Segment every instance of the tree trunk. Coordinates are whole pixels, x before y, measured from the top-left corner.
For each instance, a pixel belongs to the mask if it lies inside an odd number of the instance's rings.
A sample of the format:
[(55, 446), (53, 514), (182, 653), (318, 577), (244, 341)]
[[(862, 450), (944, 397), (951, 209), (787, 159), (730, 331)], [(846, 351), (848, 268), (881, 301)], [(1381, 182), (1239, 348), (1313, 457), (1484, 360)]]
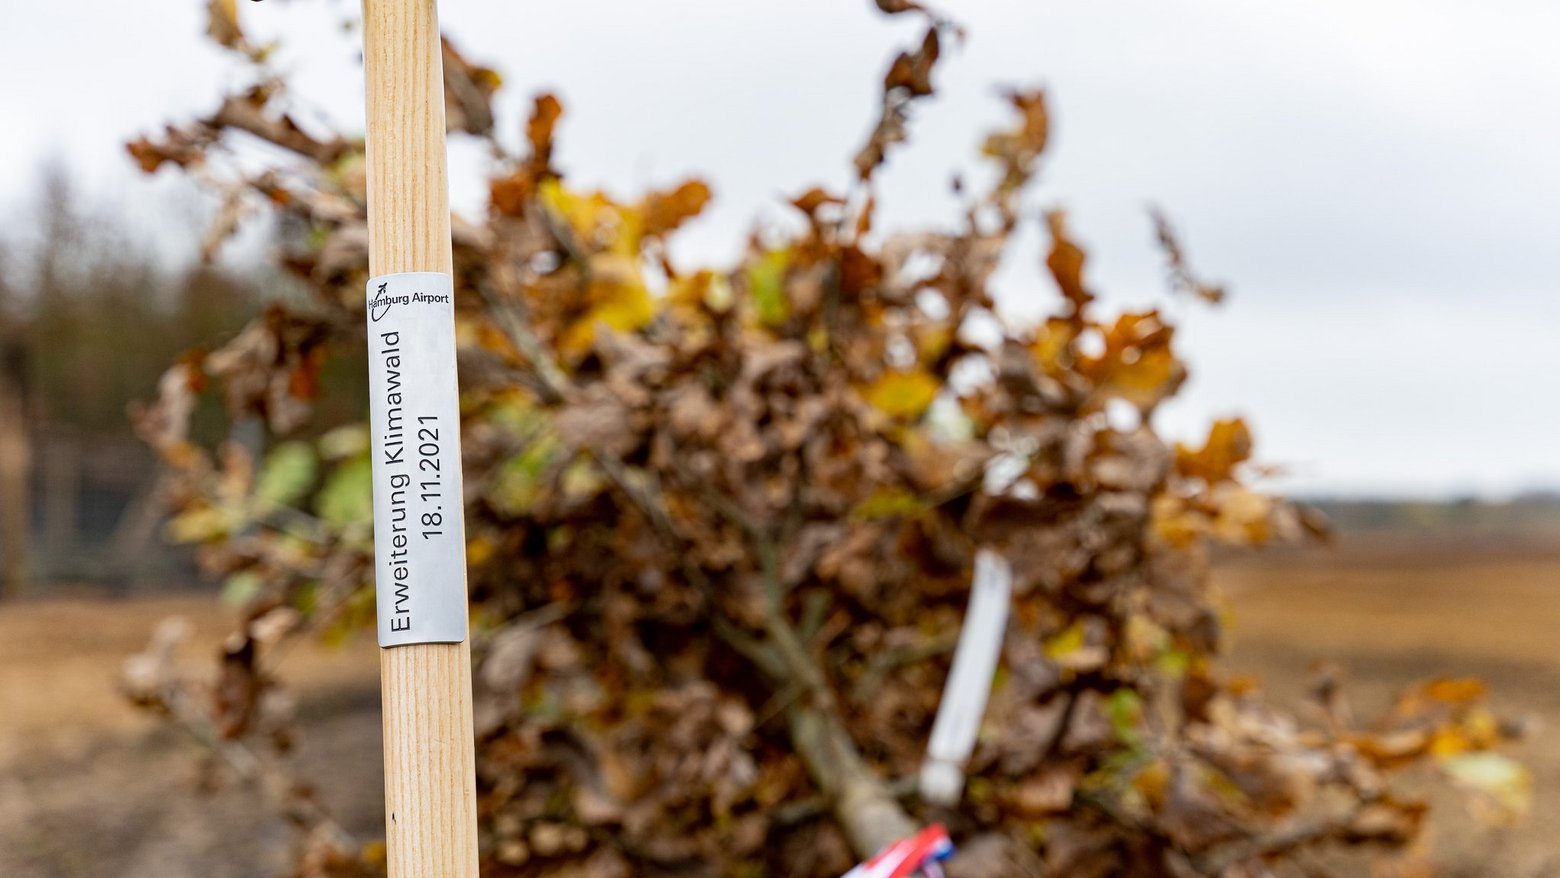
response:
[(30, 481), (32, 454), (29, 425), (26, 409), (26, 362), (24, 349), (18, 345), (0, 346), (0, 597), (15, 598), (26, 590), (29, 567), (28, 550), (32, 516)]

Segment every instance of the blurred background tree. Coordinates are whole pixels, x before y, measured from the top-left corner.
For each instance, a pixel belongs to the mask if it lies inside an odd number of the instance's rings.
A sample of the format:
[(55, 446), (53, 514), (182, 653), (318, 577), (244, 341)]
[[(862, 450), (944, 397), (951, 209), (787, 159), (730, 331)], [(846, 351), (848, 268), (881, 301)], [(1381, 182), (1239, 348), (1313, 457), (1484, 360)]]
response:
[[(2, 249), (7, 274), (0, 292), (0, 466), (4, 472), (0, 518), (6, 538), (0, 556), (8, 593), (23, 593), (27, 581), (148, 580), (178, 567), (177, 558), (159, 549), (155, 536), (158, 517), (154, 457), (126, 431), (127, 401), (146, 395), (171, 358), (228, 336), (258, 310), (262, 280), (208, 264), (171, 270), (149, 244), (135, 240), (117, 219), (97, 214), (74, 189), (60, 165), (44, 165), (35, 204)], [(182, 220), (198, 235), (192, 211)], [(203, 422), (208, 430), (219, 426), (209, 414)], [(179, 222), (178, 209), (167, 215)]]

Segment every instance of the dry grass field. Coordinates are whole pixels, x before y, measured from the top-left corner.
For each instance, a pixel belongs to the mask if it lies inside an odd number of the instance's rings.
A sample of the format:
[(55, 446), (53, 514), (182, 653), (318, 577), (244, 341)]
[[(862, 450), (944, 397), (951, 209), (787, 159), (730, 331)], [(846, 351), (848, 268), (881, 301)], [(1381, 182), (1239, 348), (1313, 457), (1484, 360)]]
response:
[[(1394, 690), (1418, 678), (1447, 674), (1480, 676), (1491, 685), (1499, 709), (1536, 718), (1539, 733), (1518, 751), (1533, 767), (1537, 783), (1534, 816), (1522, 826), (1494, 830), (1475, 823), (1455, 798), (1446, 798), (1435, 825), (1435, 854), (1443, 875), (1543, 876), (1560, 874), (1560, 773), (1560, 750), (1542, 729), (1560, 724), (1560, 542), (1383, 538), (1342, 540), (1337, 547), (1230, 559), (1219, 566), (1218, 583), (1229, 596), (1236, 622), (1230, 669), (1258, 675), (1277, 699), (1300, 699), (1307, 670), (1315, 661), (1332, 660), (1348, 666), (1356, 708), (1363, 714), (1386, 704)], [(124, 656), (141, 647), (158, 619), (181, 614), (195, 625), (190, 661), (205, 661), (225, 630), (225, 617), (212, 599), (185, 597), (112, 601), (59, 598), (0, 606), (0, 877), (17, 878), (250, 878), (280, 875), (291, 835), (278, 817), (253, 815), (254, 796), (201, 772), (198, 744), (124, 705), (114, 682)], [(282, 670), (296, 685), (304, 728), (298, 759), (346, 827), (367, 837), (379, 832), (379, 750), (375, 647), (366, 636), (338, 650), (306, 647), (289, 656)]]

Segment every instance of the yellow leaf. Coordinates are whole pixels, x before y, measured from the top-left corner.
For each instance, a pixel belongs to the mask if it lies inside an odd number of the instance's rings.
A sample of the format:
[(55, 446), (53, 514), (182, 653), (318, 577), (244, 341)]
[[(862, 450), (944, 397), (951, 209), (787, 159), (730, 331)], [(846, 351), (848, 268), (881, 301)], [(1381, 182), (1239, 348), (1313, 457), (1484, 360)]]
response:
[(1172, 774), (1169, 763), (1162, 759), (1155, 759), (1138, 772), (1132, 781), (1133, 788), (1140, 793), (1151, 807), (1158, 807), (1164, 800), (1168, 792)]
[(166, 532), (170, 540), (177, 543), (191, 543), (207, 541), (225, 536), (242, 523), (242, 518), (230, 509), (200, 505), (173, 517), (166, 525)]
[(214, 41), (227, 48), (233, 49), (239, 47), (244, 39), (239, 23), (235, 0), (209, 0), (207, 7), (208, 20), (207, 25), (207, 33)]
[(376, 865), (386, 864), (388, 852), (386, 842), (376, 840), (364, 844), (361, 855), (365, 862)]
[(1186, 377), (1186, 369), (1174, 355), (1172, 345), (1174, 329), (1163, 321), (1155, 310), (1145, 312), (1121, 314), (1105, 332), (1105, 351), (1098, 358), (1086, 359), (1081, 369), (1094, 380), (1101, 393), (1118, 397), (1145, 411), (1151, 410), (1166, 398), (1174, 394)]
[(940, 389), (940, 384), (933, 376), (923, 371), (903, 372), (894, 371), (882, 376), (868, 388), (865, 395), (869, 403), (892, 416), (908, 420), (918, 419), (935, 399)]
[(1044, 645), (1045, 654), (1049, 657), (1055, 659), (1068, 655), (1084, 647), (1086, 634), (1084, 627), (1081, 622), (1076, 623), (1047, 639)]
[(1212, 534), (1220, 540), (1233, 545), (1262, 545), (1272, 536), (1270, 524), (1273, 511), (1273, 499), (1230, 482), (1213, 491), (1209, 501), (1216, 509), (1211, 527)]
[[(1109, 659), (1109, 650), (1097, 641), (1101, 633), (1097, 619), (1091, 627), (1089, 620), (1081, 619), (1046, 640), (1043, 647), (1046, 656), (1067, 671), (1087, 672), (1104, 666)], [(1090, 637), (1092, 627), (1094, 636)]]
[(1530, 808), (1532, 799), (1532, 778), (1526, 767), (1514, 760), (1501, 754), (1485, 752), (1460, 755), (1445, 759), (1441, 765), (1443, 771), (1457, 785), (1482, 794), (1498, 808), (1495, 818), (1514, 818), (1524, 816)]
[(1207, 440), (1201, 449), (1195, 450), (1181, 443), (1176, 445), (1176, 468), (1181, 474), (1190, 478), (1200, 478), (1211, 484), (1232, 478), (1235, 468), (1250, 458), (1252, 451), (1252, 439), (1248, 428), (1241, 418), (1217, 421), (1211, 428)]
[(1070, 366), (1072, 346), (1078, 335), (1078, 327), (1073, 321), (1057, 318), (1050, 318), (1037, 330), (1035, 338), (1030, 346), (1030, 350), (1035, 359), (1047, 373), (1054, 375)]
[(923, 363), (935, 361), (943, 356), (955, 338), (953, 330), (945, 325), (916, 327), (913, 334), (919, 358)]
[(681, 307), (694, 308), (709, 307), (716, 310), (721, 310), (716, 303), (722, 297), (729, 298), (729, 287), (723, 290), (717, 289), (724, 285), (725, 277), (706, 269), (689, 274), (674, 277), (669, 282), (666, 297), (669, 303)]
[(1347, 736), (1347, 740), (1359, 754), (1379, 767), (1388, 768), (1400, 767), (1418, 759), (1425, 754), (1430, 744), (1431, 736), (1425, 729), (1401, 729), (1378, 734), (1361, 733)]
[(564, 220), (577, 238), (580, 246), (592, 253), (609, 252), (637, 258), (643, 229), (642, 214), (638, 209), (618, 204), (601, 192), (582, 194), (569, 191), (554, 177), (539, 184), (538, 193), (542, 205), (549, 211)]
[(602, 325), (619, 332), (629, 332), (642, 328), (654, 318), (655, 312), (654, 300), (635, 270), (635, 277), (624, 279), (597, 278), (592, 280), (586, 294), (586, 299), (595, 303), (587, 312), (564, 331), (559, 341), (560, 351), (572, 357), (584, 353), (593, 343), (597, 326)]
[(1169, 349), (1163, 347), (1141, 352), (1131, 365), (1116, 369), (1112, 374), (1111, 387), (1118, 395), (1139, 406), (1153, 405), (1169, 393), (1167, 389), (1179, 383), (1178, 379), (1180, 364)]
[(1152, 507), (1151, 520), (1154, 534), (1173, 547), (1186, 547), (1206, 535), (1208, 528), (1208, 522), (1205, 516), (1187, 506), (1186, 502), (1180, 498), (1165, 494), (1156, 498)]
[(476, 568), (483, 566), (496, 555), (499, 547), (495, 540), (488, 536), (478, 536), (467, 540), (467, 562), (469, 567)]
[(926, 510), (926, 504), (919, 498), (910, 492), (879, 485), (870, 496), (850, 511), (851, 518), (866, 519), (876, 519), (900, 516), (914, 516)]
[(1169, 642), (1169, 636), (1166, 630), (1147, 616), (1139, 613), (1134, 613), (1129, 615), (1123, 628), (1122, 639), (1127, 652), (1137, 661), (1148, 661), (1163, 651)]
[(1422, 693), (1430, 699), (1450, 704), (1467, 704), (1483, 698), (1487, 690), (1483, 682), (1474, 678), (1439, 678), (1425, 685)]

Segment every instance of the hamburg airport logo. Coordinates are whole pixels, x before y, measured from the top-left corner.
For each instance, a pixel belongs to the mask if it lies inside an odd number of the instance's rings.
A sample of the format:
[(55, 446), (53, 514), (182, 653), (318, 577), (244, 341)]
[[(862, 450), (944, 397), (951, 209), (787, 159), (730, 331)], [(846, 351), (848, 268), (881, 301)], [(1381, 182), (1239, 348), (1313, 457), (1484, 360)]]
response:
[(407, 304), (410, 298), (406, 295), (392, 296), (387, 293), (387, 283), (382, 283), (378, 285), (373, 299), (369, 302), (370, 322), (377, 322), (386, 315), (393, 304)]
[(387, 292), (388, 282), (378, 284), (374, 296), (368, 303), (370, 321), (377, 323), (387, 314), (393, 305), (451, 303), (450, 294), (433, 294), (418, 292), (410, 294), (391, 294)]

